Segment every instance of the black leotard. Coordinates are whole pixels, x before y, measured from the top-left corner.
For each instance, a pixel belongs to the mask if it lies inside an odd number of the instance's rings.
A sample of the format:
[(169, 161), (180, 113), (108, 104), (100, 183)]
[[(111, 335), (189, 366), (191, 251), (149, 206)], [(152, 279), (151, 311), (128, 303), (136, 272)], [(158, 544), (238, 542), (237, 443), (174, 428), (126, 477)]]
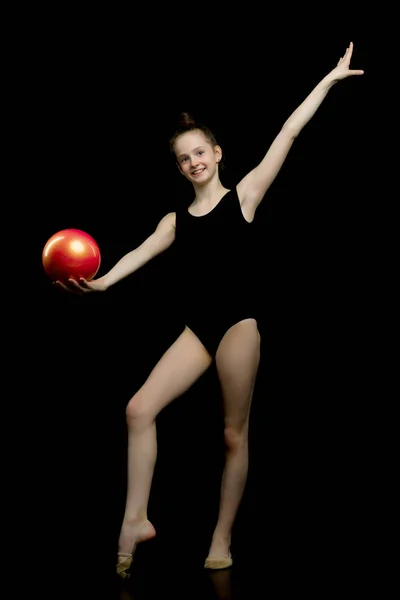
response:
[(254, 262), (254, 228), (243, 216), (236, 189), (229, 190), (211, 211), (201, 216), (194, 216), (184, 207), (176, 211), (176, 235), (174, 243), (178, 267), (178, 281), (180, 297), (185, 323), (197, 336), (212, 356), (216, 353), (220, 341), (230, 327), (243, 319), (256, 318), (256, 307), (252, 274), (252, 266)]

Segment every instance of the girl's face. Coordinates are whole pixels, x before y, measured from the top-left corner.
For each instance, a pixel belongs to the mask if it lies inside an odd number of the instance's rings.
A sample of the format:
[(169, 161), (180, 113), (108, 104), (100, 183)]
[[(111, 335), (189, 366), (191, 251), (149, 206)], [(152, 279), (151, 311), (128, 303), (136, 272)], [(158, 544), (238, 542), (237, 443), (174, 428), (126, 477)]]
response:
[(178, 166), (182, 174), (190, 181), (195, 184), (203, 185), (209, 181), (215, 174), (217, 170), (217, 165), (221, 158), (222, 154), (221, 148), (218, 146), (212, 147), (201, 130), (192, 130), (181, 135), (176, 139), (174, 148)]

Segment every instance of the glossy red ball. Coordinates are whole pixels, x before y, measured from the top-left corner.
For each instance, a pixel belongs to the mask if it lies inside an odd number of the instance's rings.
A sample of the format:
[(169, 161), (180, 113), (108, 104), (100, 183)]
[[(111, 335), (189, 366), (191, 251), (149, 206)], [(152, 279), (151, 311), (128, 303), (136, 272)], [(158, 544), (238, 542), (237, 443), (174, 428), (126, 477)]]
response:
[(70, 278), (77, 280), (83, 278), (90, 281), (97, 274), (101, 261), (101, 256), (99, 246), (92, 236), (82, 230), (76, 229), (65, 229), (56, 233), (49, 238), (44, 247), (42, 253), (42, 262), (45, 271), (53, 281), (60, 281), (65, 282)]

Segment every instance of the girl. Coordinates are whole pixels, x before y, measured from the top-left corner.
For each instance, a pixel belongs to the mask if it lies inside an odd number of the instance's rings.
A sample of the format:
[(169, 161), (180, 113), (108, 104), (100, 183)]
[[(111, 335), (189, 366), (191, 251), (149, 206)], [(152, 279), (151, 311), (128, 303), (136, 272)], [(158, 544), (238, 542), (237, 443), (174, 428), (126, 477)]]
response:
[(221, 387), (224, 411), (226, 458), (222, 479), (219, 512), (205, 565), (209, 569), (227, 568), (233, 563), (230, 551), (232, 529), (246, 483), (248, 467), (248, 430), (251, 401), (260, 358), (260, 337), (257, 325), (250, 267), (254, 261), (252, 224), (257, 208), (280, 170), (295, 139), (317, 110), (334, 84), (350, 76), (363, 74), (362, 70), (350, 70), (353, 47), (352, 42), (336, 65), (317, 85), (283, 125), (261, 162), (230, 190), (221, 183), (219, 172), (222, 150), (213, 134), (206, 126), (194, 122), (190, 115), (183, 114), (180, 125), (170, 142), (179, 170), (193, 185), (194, 199), (190, 207), (164, 215), (154, 231), (141, 245), (124, 256), (104, 276), (92, 281), (70, 280), (68, 285), (57, 282), (63, 289), (80, 293), (103, 291), (134, 272), (175, 242), (182, 282), (186, 328), (160, 359), (145, 382), (128, 403), (126, 411), (128, 430), (128, 480), (125, 512), (120, 534), (117, 573), (127, 579), (136, 545), (155, 536), (155, 529), (147, 517), (147, 508), (157, 453), (156, 430), (156, 417), (166, 405), (188, 390), (208, 368), (214, 358)]

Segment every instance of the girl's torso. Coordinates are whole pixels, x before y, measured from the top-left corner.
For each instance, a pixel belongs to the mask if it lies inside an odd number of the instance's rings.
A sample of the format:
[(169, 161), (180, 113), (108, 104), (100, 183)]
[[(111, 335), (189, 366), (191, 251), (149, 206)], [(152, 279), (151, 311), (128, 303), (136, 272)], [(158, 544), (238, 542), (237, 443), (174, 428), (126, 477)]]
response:
[(235, 188), (226, 192), (212, 210), (203, 214), (192, 214), (193, 208), (182, 207), (176, 211), (175, 238), (175, 249), (179, 280), (182, 292), (190, 301), (211, 299), (215, 296), (227, 298), (248, 293), (251, 280), (251, 268), (254, 262), (254, 229), (251, 222), (245, 216)]

